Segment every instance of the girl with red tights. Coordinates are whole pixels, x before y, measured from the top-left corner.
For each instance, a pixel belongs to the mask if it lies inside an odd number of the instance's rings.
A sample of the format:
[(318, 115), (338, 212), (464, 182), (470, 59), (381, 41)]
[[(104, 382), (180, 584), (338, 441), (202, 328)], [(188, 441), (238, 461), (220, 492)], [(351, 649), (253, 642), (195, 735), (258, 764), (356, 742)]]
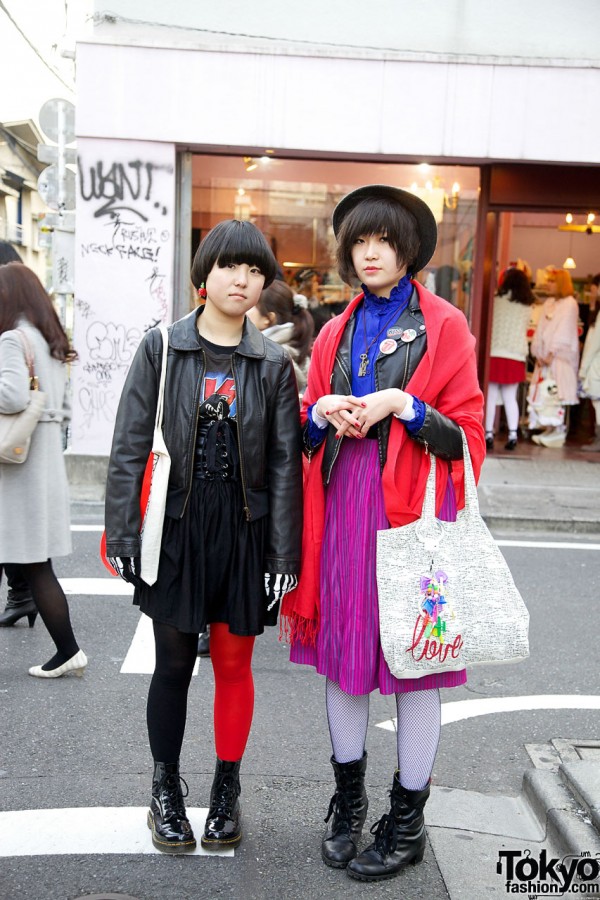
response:
[(261, 232), (251, 223), (233, 220), (220, 223), (203, 240), (194, 259), (191, 276), (202, 306), (169, 327), (163, 434), (172, 460), (157, 580), (148, 586), (140, 566), (140, 492), (146, 462), (151, 449), (162, 360), (161, 331), (151, 328), (139, 347), (127, 377), (119, 405), (108, 472), (106, 503), (107, 554), (116, 571), (135, 586), (134, 601), (153, 621), (157, 660), (147, 702), (147, 722), (154, 772), (148, 822), (154, 845), (164, 853), (192, 852), (197, 844), (185, 809), (179, 763), (185, 728), (188, 691), (197, 654), (198, 636), (210, 626), (210, 655), (215, 679), (214, 722), (217, 762), (201, 846), (211, 849), (236, 846), (241, 839), (239, 772), (253, 717), (254, 689), (251, 665), (255, 637), (277, 622), (280, 599), (296, 584), (300, 558), (302, 473), (298, 394), (292, 363), (286, 351), (262, 336), (246, 315), (276, 275), (277, 263)]

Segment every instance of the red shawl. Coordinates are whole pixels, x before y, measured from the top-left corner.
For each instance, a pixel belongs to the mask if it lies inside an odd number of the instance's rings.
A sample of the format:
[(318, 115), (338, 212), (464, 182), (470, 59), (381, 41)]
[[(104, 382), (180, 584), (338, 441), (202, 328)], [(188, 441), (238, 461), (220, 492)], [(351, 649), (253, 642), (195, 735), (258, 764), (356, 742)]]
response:
[[(482, 426), (483, 396), (477, 380), (474, 338), (462, 313), (446, 301), (426, 290), (414, 281), (427, 329), (427, 350), (405, 390), (461, 425), (467, 438), (477, 480), (485, 454), (484, 432)], [(282, 608), (282, 630), (290, 641), (314, 642), (319, 626), (319, 576), (321, 547), (325, 513), (325, 495), (321, 470), (324, 442), (305, 469), (304, 518), (301, 577), (297, 588), (285, 596)], [(387, 456), (382, 475), (382, 483), (387, 517), (392, 528), (403, 525), (420, 518), (429, 464), (424, 447), (409, 437), (404, 425), (392, 417)], [(344, 312), (326, 325), (316, 340), (310, 364), (307, 389), (303, 397), (302, 422), (306, 420), (308, 408), (322, 396), (331, 393), (330, 380), (338, 346), (347, 323), (362, 299), (362, 293), (352, 301)], [(452, 474), (458, 509), (464, 507), (464, 482), (462, 461), (452, 461)], [(444, 477), (437, 479), (437, 510), (441, 506), (446, 488)]]

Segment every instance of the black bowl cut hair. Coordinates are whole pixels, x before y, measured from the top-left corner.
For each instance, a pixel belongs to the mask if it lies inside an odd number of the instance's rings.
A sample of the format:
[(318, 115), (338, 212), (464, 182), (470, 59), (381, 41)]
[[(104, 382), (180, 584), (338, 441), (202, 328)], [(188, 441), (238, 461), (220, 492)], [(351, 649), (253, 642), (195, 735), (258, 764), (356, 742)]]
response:
[(345, 283), (350, 284), (358, 278), (352, 262), (352, 249), (356, 240), (361, 236), (382, 233), (386, 234), (390, 245), (396, 253), (399, 268), (406, 264), (409, 272), (416, 261), (420, 246), (420, 241), (416, 219), (412, 213), (396, 202), (382, 198), (362, 199), (354, 208), (350, 210), (340, 225), (338, 236), (337, 259), (339, 275)]
[(208, 275), (216, 263), (221, 269), (228, 265), (245, 263), (251, 266), (257, 266), (265, 277), (264, 287), (269, 286), (275, 278), (278, 270), (277, 262), (270, 247), (261, 231), (249, 221), (225, 220), (211, 229), (201, 242), (195, 254), (191, 270), (191, 281), (197, 289), (206, 283)]

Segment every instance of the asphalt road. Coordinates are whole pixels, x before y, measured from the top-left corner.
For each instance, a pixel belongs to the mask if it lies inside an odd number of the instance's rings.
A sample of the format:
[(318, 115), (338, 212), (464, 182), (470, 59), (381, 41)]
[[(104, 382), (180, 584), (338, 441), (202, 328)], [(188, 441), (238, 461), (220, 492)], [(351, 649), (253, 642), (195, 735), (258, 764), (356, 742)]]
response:
[[(140, 616), (128, 597), (81, 593), (69, 598), (76, 634), (91, 661), (84, 677), (42, 681), (27, 676), (28, 666), (46, 661), (52, 649), (43, 625), (0, 629), (0, 831), (3, 813), (33, 810), (56, 811), (24, 817), (10, 856), (0, 847), (0, 900), (72, 900), (84, 896), (126, 895), (142, 900), (182, 900), (217, 897), (256, 900), (276, 896), (298, 900), (362, 897), (367, 889), (380, 897), (440, 900), (449, 897), (442, 870), (429, 846), (423, 863), (394, 880), (370, 887), (351, 881), (343, 871), (325, 868), (320, 859), (320, 838), (332, 788), (323, 680), (307, 668), (291, 666), (274, 630), (257, 640), (254, 660), (256, 703), (254, 724), (242, 769), (245, 838), (233, 857), (193, 856), (173, 858), (147, 852), (151, 847), (142, 809), (135, 830), (141, 850), (132, 853), (121, 832), (128, 808), (147, 805), (152, 771), (145, 728), (145, 699), (150, 676), (119, 671), (131, 650)], [(563, 694), (599, 695), (597, 635), (598, 550), (544, 548), (545, 535), (501, 534), (501, 539), (534, 540), (536, 548), (502, 547), (531, 613), (531, 658), (517, 665), (473, 667), (466, 687), (443, 692), (442, 702)], [(524, 746), (561, 738), (594, 739), (600, 737), (599, 710), (548, 709), (495, 713), (444, 724), (433, 784), (509, 797), (519, 794), (524, 771), (532, 764)], [(206, 807), (214, 764), (211, 718), (212, 672), (209, 660), (202, 660), (192, 686), (181, 768), (190, 787), (188, 807)], [(396, 713), (393, 699), (372, 695), (368, 742), (370, 822), (384, 811), (394, 766), (394, 733), (380, 726)], [(60, 578), (109, 578), (97, 557), (98, 532), (74, 532), (74, 554), (55, 565)], [(90, 838), (89, 852), (71, 852), (83, 835)], [(103, 827), (99, 832), (93, 810), (114, 807), (103, 815)], [(62, 810), (90, 808), (82, 817)], [(63, 852), (48, 852), (51, 837)], [(588, 544), (595, 538), (586, 535), (579, 543)]]

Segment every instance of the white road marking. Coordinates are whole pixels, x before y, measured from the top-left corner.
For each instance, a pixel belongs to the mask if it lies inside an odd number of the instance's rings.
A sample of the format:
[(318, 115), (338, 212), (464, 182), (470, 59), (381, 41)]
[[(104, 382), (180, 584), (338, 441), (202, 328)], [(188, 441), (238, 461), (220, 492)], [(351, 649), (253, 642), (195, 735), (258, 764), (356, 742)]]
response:
[[(142, 613), (120, 672), (124, 674), (153, 674), (155, 665), (155, 646), (151, 619)], [(107, 578), (64, 578), (58, 579), (66, 595), (93, 596), (133, 596), (133, 586), (120, 578), (105, 577)], [(193, 675), (197, 675), (199, 670), (199, 659), (195, 661)]]
[(101, 578), (59, 578), (59, 581), (66, 595), (121, 596), (133, 596), (133, 585), (130, 585), (121, 578), (108, 576)]
[(557, 549), (580, 550), (600, 550), (600, 543), (594, 543), (567, 542), (547, 541), (513, 540), (505, 540), (497, 539), (496, 544), (500, 547), (513, 547), (539, 549)]
[[(0, 857), (85, 854), (161, 854), (152, 844), (150, 831), (147, 826), (147, 807), (94, 807), (86, 808), (44, 809), (0, 812)], [(201, 847), (199, 838), (203, 831), (208, 809), (187, 807), (187, 813), (198, 843), (195, 852), (185, 855), (220, 856), (234, 857), (234, 849), (206, 851)]]
[[(502, 697), (457, 701), (443, 703), (441, 709), (441, 721), (443, 725), (475, 717), (492, 714), (539, 709), (600, 709), (600, 696), (592, 695), (532, 695), (515, 697)], [(385, 730), (396, 731), (397, 724), (396, 716), (376, 725)]]
[[(516, 547), (538, 549), (600, 550), (600, 543), (565, 542), (555, 541), (544, 541), (524, 540), (496, 539), (496, 545), (503, 547)], [(104, 531), (104, 526), (99, 524), (71, 524), (71, 532), (95, 532), (100, 533)]]
[[(153, 674), (155, 665), (155, 646), (151, 619), (142, 613), (125, 659), (120, 670), (121, 674)], [(199, 660), (197, 657), (192, 675), (197, 675), (199, 668)]]

